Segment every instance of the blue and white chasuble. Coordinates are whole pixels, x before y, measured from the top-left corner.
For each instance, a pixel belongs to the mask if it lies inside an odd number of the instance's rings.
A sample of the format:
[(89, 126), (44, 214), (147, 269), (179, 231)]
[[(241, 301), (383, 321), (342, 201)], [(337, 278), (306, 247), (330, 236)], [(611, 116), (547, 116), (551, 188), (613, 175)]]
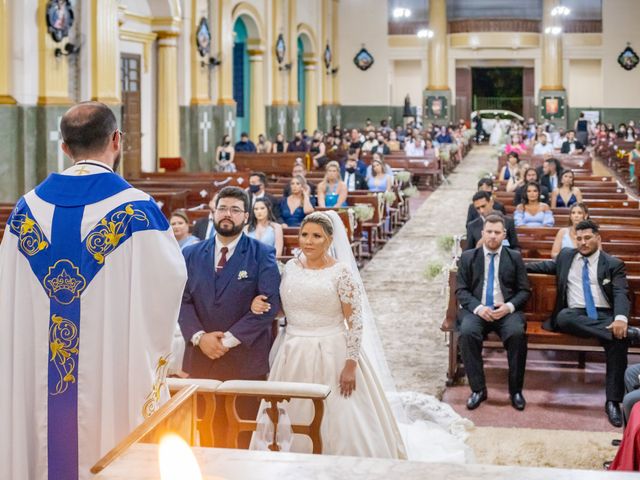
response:
[(75, 165), (61, 174), (52, 174), (40, 185), (19, 200), (8, 221), (0, 250), (0, 360), (4, 382), (0, 392), (0, 477), (15, 479), (73, 480), (90, 477), (89, 468), (168, 398), (164, 381), (186, 276), (183, 257), (166, 219), (150, 196), (136, 189), (99, 162)]

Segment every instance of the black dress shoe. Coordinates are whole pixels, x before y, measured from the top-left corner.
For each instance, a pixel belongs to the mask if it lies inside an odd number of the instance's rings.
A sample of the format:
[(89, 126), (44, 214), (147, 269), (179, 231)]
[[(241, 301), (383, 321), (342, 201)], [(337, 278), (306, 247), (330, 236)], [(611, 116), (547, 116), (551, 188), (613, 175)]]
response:
[(486, 388), (482, 390), (477, 392), (472, 392), (468, 399), (467, 404), (467, 409), (472, 410), (478, 407), (481, 403), (487, 399), (487, 393)]
[(640, 328), (636, 327), (628, 327), (627, 330), (627, 337), (630, 343), (636, 345), (640, 344)]
[(522, 394), (521, 392), (514, 393), (516, 394), (511, 395), (511, 402), (513, 407), (517, 410), (521, 411), (525, 409), (526, 403), (525, 399)]
[(607, 414), (609, 422), (615, 427), (621, 427), (623, 423), (622, 420), (622, 416), (619, 404), (618, 402), (611, 401), (607, 401), (605, 405), (605, 410)]

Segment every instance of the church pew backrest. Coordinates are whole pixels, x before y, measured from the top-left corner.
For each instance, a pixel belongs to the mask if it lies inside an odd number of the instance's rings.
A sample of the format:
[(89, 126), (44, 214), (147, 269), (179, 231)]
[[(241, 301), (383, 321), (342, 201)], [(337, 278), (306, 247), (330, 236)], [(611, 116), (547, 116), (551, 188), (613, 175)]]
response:
[(308, 171), (313, 170), (310, 160), (311, 157), (301, 152), (293, 152), (291, 153), (267, 153), (263, 154), (243, 153), (236, 153), (234, 160), (236, 167), (239, 171), (259, 171), (269, 175), (290, 175), (296, 159), (301, 157)]

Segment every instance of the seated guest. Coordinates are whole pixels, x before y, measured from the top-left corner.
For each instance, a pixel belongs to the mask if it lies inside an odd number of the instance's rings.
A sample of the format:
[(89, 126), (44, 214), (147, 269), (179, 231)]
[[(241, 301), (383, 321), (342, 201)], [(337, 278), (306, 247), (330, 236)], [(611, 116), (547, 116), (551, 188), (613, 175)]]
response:
[(623, 419), (625, 424), (628, 422), (633, 406), (640, 401), (640, 364), (635, 364), (630, 366), (626, 369), (624, 377), (625, 389), (625, 394), (623, 398)]
[(505, 147), (505, 153), (509, 154), (511, 153), (515, 153), (519, 155), (525, 154), (527, 151), (527, 147), (522, 138), (519, 134), (515, 134), (511, 136), (511, 143), (508, 143)]
[(540, 155), (545, 156), (554, 154), (554, 149), (552, 144), (548, 142), (548, 138), (546, 133), (542, 133), (539, 137), (539, 141), (535, 145), (533, 151), (533, 155)]
[(235, 148), (236, 152), (256, 153), (256, 147), (254, 143), (250, 140), (246, 131), (241, 133), (240, 141), (236, 143)]
[(390, 191), (393, 183), (393, 175), (388, 173), (384, 162), (382, 156), (378, 155), (372, 160), (371, 167), (371, 175), (367, 178), (368, 190), (375, 192), (381, 192)]
[(358, 152), (358, 157), (360, 157), (361, 153), (362, 146), (365, 140), (365, 138), (357, 129), (353, 128), (348, 136), (344, 137), (349, 140), (349, 150), (353, 149)]
[[(506, 211), (504, 205), (498, 201), (493, 197), (494, 193), (494, 184), (492, 179), (488, 177), (483, 177), (478, 181), (477, 186), (477, 190), (478, 192), (482, 191), (490, 193), (492, 197), (492, 210), (498, 211), (504, 215), (506, 215)], [(478, 212), (474, 206), (473, 202), (469, 204), (466, 225), (480, 216)]]
[(519, 154), (515, 151), (511, 151), (513, 152), (508, 153), (507, 164), (503, 166), (499, 174), (499, 181), (508, 180), (516, 175), (518, 169), (519, 159)]
[(308, 146), (306, 142), (303, 137), (301, 132), (296, 132), (295, 136), (292, 142), (289, 143), (287, 147), (287, 152), (308, 152)]
[(389, 147), (388, 142), (383, 134), (379, 132), (377, 139), (378, 144), (371, 149), (371, 153), (378, 153), (382, 155), (387, 155), (391, 153), (391, 151)]
[(322, 142), (322, 136), (319, 134), (312, 138), (311, 143), (309, 150), (312, 157), (313, 165), (316, 169), (319, 168), (323, 168), (328, 161), (326, 154), (326, 146), (324, 142)]
[(513, 204), (517, 206), (517, 205), (521, 204), (524, 196), (525, 185), (529, 183), (538, 183), (540, 186), (540, 200), (546, 204), (550, 204), (550, 196), (548, 188), (544, 185), (540, 185), (538, 181), (538, 171), (534, 168), (527, 168), (524, 175), (523, 179), (520, 180), (517, 187), (514, 191), (514, 200)]
[(531, 182), (526, 184), (523, 197), (522, 203), (515, 208), (514, 219), (516, 227), (530, 227), (553, 226), (555, 221), (550, 206), (540, 201), (540, 186), (536, 183)]
[(189, 220), (185, 210), (176, 210), (171, 215), (170, 220), (170, 224), (175, 237), (181, 249), (199, 242), (199, 238), (189, 233)]
[(551, 252), (551, 258), (555, 259), (561, 250), (565, 248), (577, 248), (576, 237), (576, 226), (581, 222), (589, 218), (588, 208), (583, 202), (574, 204), (570, 209), (569, 222), (569, 226), (561, 228), (557, 232)]
[(277, 257), (281, 256), (283, 251), (284, 241), (282, 226), (276, 221), (271, 204), (266, 198), (260, 198), (255, 201), (253, 207), (247, 226), (245, 228), (245, 232), (248, 236), (257, 240), (274, 248), (276, 252)]
[(389, 138), (388, 145), (390, 152), (397, 152), (401, 150), (401, 145), (397, 135), (396, 131), (392, 130), (389, 134)]
[(566, 139), (566, 133), (564, 128), (560, 128), (556, 131), (551, 131), (551, 138), (552, 138), (551, 142), (554, 148), (554, 150), (558, 150), (561, 149)]
[(270, 153), (272, 148), (271, 142), (268, 141), (262, 133), (258, 137), (258, 142), (256, 146), (256, 152), (259, 153)]
[(547, 187), (548, 191), (552, 192), (560, 186), (560, 178), (562, 174), (562, 168), (559, 161), (554, 158), (548, 158), (543, 162), (542, 169), (542, 175), (538, 172), (540, 178), (540, 182), (541, 186)]
[(216, 170), (222, 172), (236, 172), (236, 167), (233, 162), (235, 154), (235, 149), (231, 144), (230, 135), (224, 135), (222, 139), (222, 145), (218, 146), (216, 150), (215, 157), (217, 165), (216, 166)]
[(505, 189), (508, 192), (512, 192), (519, 186), (523, 185), (525, 173), (530, 166), (527, 162), (520, 162), (516, 170), (514, 175), (511, 175), (506, 184)]
[(574, 186), (575, 174), (570, 170), (564, 170), (561, 176), (561, 184), (551, 195), (551, 208), (565, 208), (570, 207), (576, 203), (582, 201), (582, 194), (579, 188)]
[(499, 213), (486, 216), (482, 231), (482, 246), (463, 252), (459, 264), (457, 275), (456, 297), (460, 306), (457, 326), (459, 334), (460, 351), (469, 383), (472, 392), (467, 402), (467, 408), (471, 410), (476, 408), (487, 399), (486, 381), (483, 367), (482, 350), (484, 336), (493, 330), (498, 334), (507, 352), (509, 373), (508, 378), (509, 392), (512, 405), (517, 410), (524, 410), (526, 403), (522, 393), (527, 353), (526, 324), (523, 309), (531, 293), (524, 263), (518, 251), (503, 247), (503, 242), (506, 236), (505, 219)]
[(277, 221), (281, 220), (279, 205), (278, 200), (272, 195), (266, 192), (267, 180), (266, 175), (262, 172), (251, 172), (249, 178), (249, 184), (248, 191), (251, 208), (257, 199), (264, 198), (268, 200), (272, 206), (274, 215)]
[(544, 328), (560, 331), (580, 337), (597, 339), (604, 348), (606, 357), (606, 397), (605, 410), (610, 423), (617, 428), (623, 424), (619, 403), (624, 397), (624, 373), (627, 366), (627, 355), (629, 342), (637, 342), (640, 337), (640, 329), (628, 326), (630, 307), (628, 287), (624, 262), (600, 249), (601, 241), (598, 225), (591, 220), (585, 220), (576, 225), (576, 235), (577, 249), (563, 248), (554, 260), (526, 264), (527, 272), (556, 275), (556, 304), (551, 319), (545, 323)]
[(367, 179), (372, 176), (372, 168), (373, 162), (377, 162), (381, 163), (384, 167), (386, 173), (393, 177), (393, 169), (387, 164), (383, 160), (382, 154), (376, 152), (372, 154), (371, 165), (366, 166), (366, 170), (365, 170), (364, 174)]
[(367, 133), (367, 137), (361, 148), (361, 153), (367, 153), (371, 152), (373, 148), (378, 146), (378, 141), (376, 140), (376, 136), (374, 131), (370, 131)]
[(366, 177), (360, 174), (357, 169), (357, 159), (354, 152), (354, 154), (349, 156), (345, 164), (345, 171), (342, 178), (347, 187), (347, 191), (350, 192), (357, 190), (368, 190), (368, 186)]
[(575, 137), (575, 133), (572, 129), (567, 132), (567, 136), (561, 147), (561, 153), (566, 154), (579, 154), (584, 152), (584, 145), (578, 141)]
[(425, 152), (425, 143), (420, 136), (415, 136), (405, 138), (405, 147), (404, 147), (406, 155), (412, 157), (423, 157)]
[[(489, 192), (481, 191), (474, 193), (472, 204), (479, 217), (467, 224), (466, 231), (467, 242), (466, 240), (466, 251), (483, 245), (482, 232), (485, 220), (489, 214), (502, 214), (494, 210), (494, 202), (493, 198)], [(519, 249), (517, 235), (513, 221), (508, 217), (505, 216), (504, 222), (506, 230), (506, 237), (503, 241), (503, 245), (512, 249)]]
[(192, 231), (193, 235), (202, 240), (206, 240), (210, 238), (215, 235), (214, 222), (215, 196), (213, 196), (208, 205), (209, 215), (205, 217), (198, 219), (195, 223)]
[(323, 180), (318, 186), (317, 196), (318, 200), (318, 206), (324, 208), (341, 207), (346, 205), (346, 200), (348, 192), (346, 184), (340, 179), (340, 167), (338, 163), (334, 161), (330, 161), (325, 168), (325, 175)]
[(290, 181), (290, 195), (282, 199), (280, 205), (281, 218), (286, 226), (291, 227), (299, 227), (305, 216), (314, 211), (312, 203), (306, 187), (306, 180), (300, 176), (295, 176)]
[(288, 144), (289, 143), (284, 140), (284, 136), (282, 133), (278, 133), (276, 136), (275, 142), (273, 142), (272, 147), (272, 153), (282, 153), (287, 152)]
[(439, 129), (438, 135), (435, 137), (435, 141), (439, 144), (448, 144), (452, 143), (452, 139), (450, 134), (446, 126), (444, 126)]
[(640, 161), (640, 141), (635, 141), (634, 149), (629, 152), (627, 157), (629, 165), (629, 172), (630, 182), (635, 183), (636, 181), (635, 166), (636, 162)]
[[(303, 162), (302, 158), (298, 157), (296, 160), (292, 169), (292, 177), (299, 176), (305, 178), (308, 192), (313, 202), (316, 195), (316, 186), (311, 182), (306, 179), (307, 172)], [(286, 197), (290, 195), (290, 185), (288, 182), (283, 189), (283, 196)]]

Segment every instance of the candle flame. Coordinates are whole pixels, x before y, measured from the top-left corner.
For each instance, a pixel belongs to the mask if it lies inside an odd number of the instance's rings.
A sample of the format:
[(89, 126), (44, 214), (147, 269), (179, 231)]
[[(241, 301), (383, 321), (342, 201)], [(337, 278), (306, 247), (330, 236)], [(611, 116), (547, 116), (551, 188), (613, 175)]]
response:
[(160, 476), (161, 480), (202, 480), (202, 476), (200, 469), (193, 453), (189, 446), (181, 437), (176, 434), (167, 434), (161, 439), (159, 449), (159, 454)]

